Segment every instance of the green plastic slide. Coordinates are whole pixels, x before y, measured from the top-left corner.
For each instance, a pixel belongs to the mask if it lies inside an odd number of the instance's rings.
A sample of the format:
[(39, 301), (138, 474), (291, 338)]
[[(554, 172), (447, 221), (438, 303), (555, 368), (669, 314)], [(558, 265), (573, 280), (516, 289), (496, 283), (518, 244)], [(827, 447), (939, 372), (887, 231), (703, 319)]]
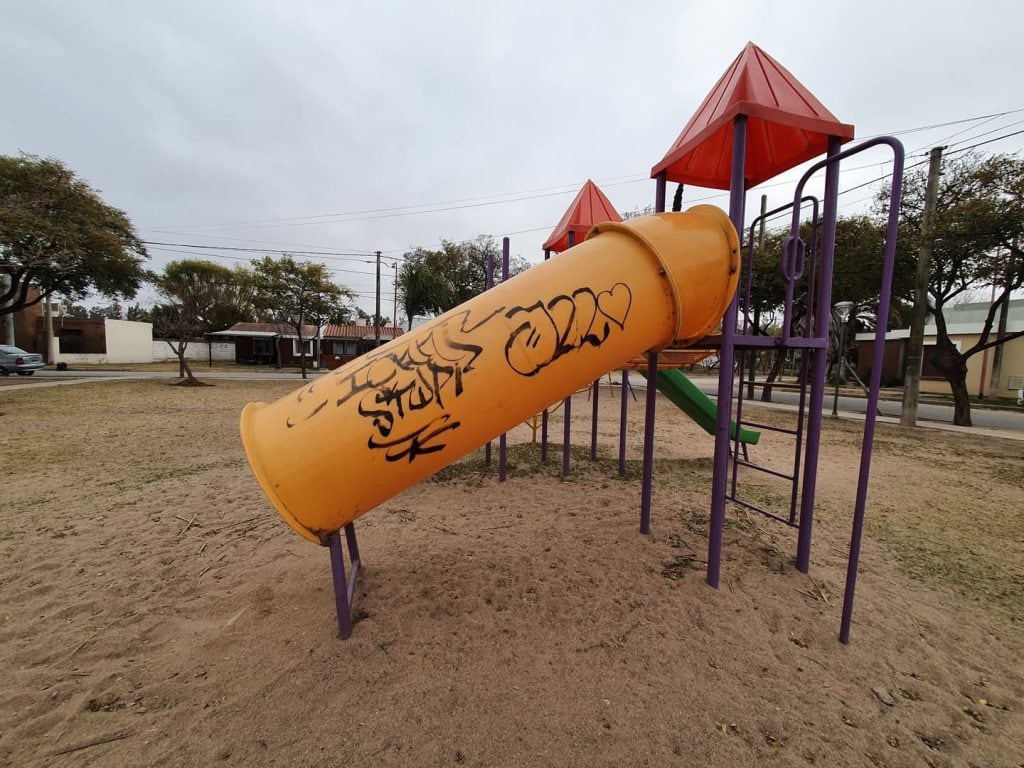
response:
[[(656, 388), (709, 434), (714, 435), (717, 416), (717, 405), (679, 370), (670, 369), (657, 372)], [(761, 432), (741, 427), (739, 439), (742, 444), (755, 445), (759, 442)], [(735, 421), (730, 421), (730, 437), (735, 439), (737, 427)], [(641, 371), (642, 376), (647, 374)]]

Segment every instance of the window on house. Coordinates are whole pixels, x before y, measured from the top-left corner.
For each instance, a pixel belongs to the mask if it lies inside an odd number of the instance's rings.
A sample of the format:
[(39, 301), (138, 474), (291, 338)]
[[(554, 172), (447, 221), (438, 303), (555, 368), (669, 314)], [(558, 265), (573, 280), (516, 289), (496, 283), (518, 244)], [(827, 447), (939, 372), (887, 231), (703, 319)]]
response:
[(273, 355), (273, 343), (271, 339), (267, 338), (255, 338), (253, 341), (253, 346), (254, 354), (261, 355)]
[(354, 340), (348, 341), (333, 341), (333, 354), (340, 356), (354, 356), (358, 355), (358, 342)]
[[(304, 340), (305, 354), (308, 358), (313, 356), (313, 347), (314, 339), (308, 339)], [(292, 351), (293, 357), (300, 357), (302, 354), (302, 348), (300, 347), (298, 339), (292, 339)]]

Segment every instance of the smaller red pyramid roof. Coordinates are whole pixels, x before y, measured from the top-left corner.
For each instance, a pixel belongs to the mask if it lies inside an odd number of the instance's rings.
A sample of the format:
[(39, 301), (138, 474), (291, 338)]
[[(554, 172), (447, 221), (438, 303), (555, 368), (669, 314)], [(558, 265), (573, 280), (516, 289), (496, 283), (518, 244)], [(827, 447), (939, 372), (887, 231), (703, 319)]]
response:
[(588, 179), (544, 244), (542, 249), (560, 252), (568, 249), (568, 233), (573, 232), (576, 245), (581, 243), (593, 226), (611, 221), (620, 222), (622, 218), (608, 199), (593, 181)]
[(664, 157), (652, 170), (652, 178), (664, 171), (669, 181), (727, 190), (730, 186), (733, 120), (739, 114), (748, 116), (745, 178), (748, 186), (753, 186), (826, 152), (828, 136), (837, 136), (844, 142), (853, 139), (855, 127), (840, 122), (820, 101), (780, 64), (755, 44), (749, 42), (710, 92)]

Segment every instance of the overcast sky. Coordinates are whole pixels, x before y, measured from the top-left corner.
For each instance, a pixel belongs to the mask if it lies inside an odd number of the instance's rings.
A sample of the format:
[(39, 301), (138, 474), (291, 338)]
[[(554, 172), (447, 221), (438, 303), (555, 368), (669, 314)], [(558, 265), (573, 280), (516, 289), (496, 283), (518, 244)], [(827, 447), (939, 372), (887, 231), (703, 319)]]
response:
[[(24, 152), (61, 158), (132, 218), (145, 240), (245, 248), (369, 252), (379, 249), (392, 258), (417, 245), (512, 233), (512, 251), (538, 261), (541, 244), (586, 178), (594, 178), (621, 212), (653, 202), (650, 167), (659, 161), (705, 95), (747, 41), (753, 40), (792, 72), (842, 121), (856, 124), (858, 137), (1024, 109), (1019, 60), (1024, 5), (1016, 2), (703, 2), (483, 2), (393, 2), (66, 0), (3, 0), (0, 4), (0, 92), (5, 109), (0, 124), (0, 154)], [(1021, 130), (1024, 112), (900, 135), (913, 157), (937, 142), (960, 146)], [(340, 282), (360, 292), (360, 306), (373, 311), (373, 268), (359, 255), (326, 260)], [(231, 264), (260, 254), (153, 245), (152, 268), (192, 252)], [(882, 164), (843, 174), (841, 189), (886, 172)], [(870, 188), (841, 197), (843, 213), (863, 208)], [(1024, 135), (986, 145), (989, 151), (1017, 151)], [(391, 314), (391, 282), (385, 278), (384, 314)], [(786, 187), (771, 186), (771, 203), (782, 202)], [(716, 193), (692, 188), (686, 201)], [(748, 200), (748, 211), (757, 207), (757, 189)], [(887, 157), (881, 151), (856, 165)]]

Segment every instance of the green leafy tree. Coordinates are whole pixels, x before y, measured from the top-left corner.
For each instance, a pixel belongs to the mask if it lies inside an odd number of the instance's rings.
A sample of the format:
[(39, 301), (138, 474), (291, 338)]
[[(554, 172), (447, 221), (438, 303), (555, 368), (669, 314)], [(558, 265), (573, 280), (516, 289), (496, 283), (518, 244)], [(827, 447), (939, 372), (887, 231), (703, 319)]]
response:
[[(374, 327), (375, 321), (375, 315), (365, 311), (359, 307), (355, 307), (355, 314), (357, 318), (370, 327)], [(391, 325), (392, 321), (390, 317), (384, 316), (382, 315), (380, 319), (380, 326), (385, 327)]]
[[(929, 310), (936, 322), (936, 345), (926, 352), (930, 364), (940, 371), (949, 384), (954, 398), (954, 424), (971, 426), (970, 399), (966, 382), (968, 361), (973, 356), (1024, 335), (1024, 330), (993, 338), (992, 330), (1001, 304), (1009, 299), (1012, 292), (1024, 286), (1024, 254), (1019, 246), (1019, 239), (1024, 233), (1024, 160), (1015, 156), (985, 156), (969, 153), (946, 160), (939, 184), (928, 292)], [(915, 263), (920, 245), (921, 219), (924, 207), (926, 172), (921, 168), (907, 174), (904, 181), (899, 248), (906, 259)], [(995, 298), (990, 304), (977, 341), (969, 347), (958, 349), (950, 333), (944, 310), (967, 297), (974, 297), (995, 286)]]
[(298, 261), (287, 254), (277, 258), (269, 256), (252, 262), (256, 288), (255, 307), (268, 317), (293, 329), (298, 337), (302, 378), (307, 378), (306, 346), (303, 326), (308, 324), (320, 325), (329, 320), (345, 314), (344, 304), (354, 298), (353, 292), (334, 283), (326, 266), (321, 263)]
[[(876, 217), (857, 215), (837, 219), (832, 288), (832, 302), (849, 301), (855, 305), (848, 317), (845, 335), (840, 333), (837, 317), (830, 326), (830, 369), (851, 353), (857, 331), (874, 327), (874, 320), (877, 316), (881, 273), (884, 256), (884, 226)], [(789, 235), (789, 227), (766, 232), (766, 245), (763, 252), (756, 251), (753, 265), (754, 277), (751, 293), (751, 314), (758, 322), (758, 333), (766, 334), (781, 315), (784, 298), (784, 285), (779, 275), (779, 262), (784, 241)], [(791, 333), (798, 335), (806, 322), (807, 296), (814, 237), (810, 223), (803, 222), (799, 233), (805, 244), (807, 265), (803, 276), (795, 285)], [(890, 309), (890, 328), (894, 319), (901, 317), (900, 309), (911, 294), (914, 271), (913, 262), (903, 253), (898, 253), (894, 271), (893, 286), (893, 303)], [(777, 352), (767, 379), (772, 383), (781, 373), (785, 359)], [(765, 387), (761, 399), (771, 400), (771, 387)], [(846, 348), (840, 351), (838, 341), (842, 335), (846, 340)]]
[[(63, 294), (69, 301), (78, 301), (93, 293), (113, 298), (132, 298), (146, 276), (142, 265), (147, 254), (126, 214), (102, 201), (98, 192), (78, 177), (59, 160), (23, 155), (18, 157), (0, 156), (0, 316), (17, 312), (55, 293)], [(37, 297), (30, 297), (30, 285), (38, 285), (41, 291)]]
[(397, 275), (396, 283), (399, 299), (410, 329), (415, 316), (441, 313), (444, 307), (451, 306), (453, 301), (454, 289), (444, 273), (438, 252), (418, 248), (413, 251), (405, 254)]
[[(404, 255), (397, 279), (399, 297), (410, 326), (415, 315), (434, 314), (447, 311), (483, 292), (486, 288), (487, 262), (492, 258), (495, 265), (495, 284), (500, 283), (501, 250), (493, 236), (480, 236), (474, 240), (459, 242), (443, 240), (440, 250), (430, 250), (419, 248)], [(529, 263), (520, 256), (510, 258), (510, 278), (529, 268)]]
[(155, 335), (165, 340), (179, 360), (179, 375), (191, 385), (198, 384), (186, 357), (189, 341), (219, 327), (226, 312), (230, 314), (232, 308), (225, 306), (225, 297), (234, 297), (239, 290), (236, 280), (252, 283), (250, 276), (209, 261), (201, 260), (170, 261), (161, 273), (153, 273), (150, 278), (163, 300), (151, 312)]

